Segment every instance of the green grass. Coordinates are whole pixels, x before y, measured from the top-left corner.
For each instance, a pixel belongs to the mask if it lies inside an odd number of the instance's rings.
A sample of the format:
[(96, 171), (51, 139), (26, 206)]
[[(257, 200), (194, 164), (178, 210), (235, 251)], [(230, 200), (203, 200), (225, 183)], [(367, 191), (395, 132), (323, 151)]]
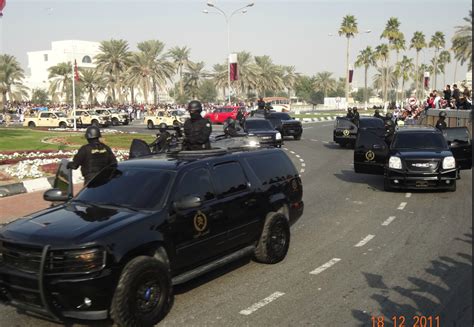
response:
[[(0, 128), (0, 152), (5, 151), (25, 151), (48, 150), (68, 150), (77, 148), (86, 143), (83, 133), (71, 132), (57, 132), (37, 130), (33, 130), (26, 128)], [(154, 139), (153, 135), (145, 134), (113, 134), (109, 135), (105, 134), (102, 139), (103, 142), (114, 148), (129, 149), (132, 139), (137, 138), (150, 142)], [(59, 138), (64, 143), (51, 144), (43, 143), (42, 139)]]

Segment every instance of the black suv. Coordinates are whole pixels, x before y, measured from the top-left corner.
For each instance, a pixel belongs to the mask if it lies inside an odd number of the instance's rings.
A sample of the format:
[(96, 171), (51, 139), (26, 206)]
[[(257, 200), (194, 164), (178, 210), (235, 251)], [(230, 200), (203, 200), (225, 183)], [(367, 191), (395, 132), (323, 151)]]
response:
[(247, 118), (244, 123), (244, 131), (250, 136), (258, 136), (260, 146), (265, 146), (282, 147), (283, 141), (281, 133), (275, 129), (271, 123), (267, 120), (263, 118)]
[(291, 117), (286, 113), (273, 112), (264, 117), (271, 122), (275, 129), (279, 131), (283, 137), (288, 136), (292, 136), (296, 140), (300, 140), (303, 132), (303, 130), (301, 122), (296, 120)]
[(290, 225), (303, 214), (302, 183), (296, 169), (285, 153), (278, 149), (260, 149), (249, 151), (210, 150), (206, 151), (192, 151), (133, 159), (105, 169), (93, 179), (73, 198), (70, 181), (71, 171), (66, 168), (65, 161), (61, 164), (54, 188), (45, 192), (45, 200), (66, 202), (12, 222), (0, 229), (0, 301), (28, 313), (33, 313), (55, 321), (112, 319), (120, 326), (151, 326), (163, 319), (172, 306), (172, 285), (182, 283), (243, 256), (252, 254), (257, 261), (270, 264), (277, 263), (286, 257), (290, 240)]
[(359, 129), (371, 129), (378, 130), (382, 133), (386, 133), (385, 132), (384, 120), (374, 117), (360, 117), (359, 121), (357, 126), (352, 119), (345, 117), (336, 117), (333, 133), (333, 141), (338, 144), (342, 147), (354, 147)]
[[(443, 130), (446, 135), (450, 135), (454, 139), (448, 143), (442, 132), (433, 127), (415, 125), (398, 128), (390, 145), (385, 144), (387, 140), (373, 130), (359, 130), (354, 152), (354, 169), (356, 173), (377, 174), (384, 175), (384, 190), (389, 191), (396, 189), (444, 189), (452, 191), (456, 191), (456, 181), (459, 177), (459, 169), (471, 169), (472, 163), (472, 155), (467, 128), (456, 128), (455, 132), (448, 128)], [(459, 148), (461, 142), (465, 142), (463, 148)]]

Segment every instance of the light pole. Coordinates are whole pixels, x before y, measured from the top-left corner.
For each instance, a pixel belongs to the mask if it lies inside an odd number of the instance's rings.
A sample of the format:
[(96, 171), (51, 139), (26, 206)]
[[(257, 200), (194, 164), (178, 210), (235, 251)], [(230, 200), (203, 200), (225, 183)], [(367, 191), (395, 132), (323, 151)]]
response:
[[(231, 87), (230, 64), (230, 56), (231, 52), (230, 45), (230, 27), (231, 19), (234, 15), (240, 11), (243, 15), (244, 14), (248, 11), (244, 9), (250, 7), (251, 7), (255, 4), (253, 2), (246, 5), (233, 11), (230, 15), (228, 15), (221, 9), (215, 5), (211, 2), (207, 2), (207, 6), (214, 8), (220, 13), (224, 16), (226, 22), (227, 30), (227, 34), (228, 56), (228, 63), (227, 67), (228, 71), (228, 102), (230, 105), (231, 101)], [(205, 14), (211, 13), (204, 9), (203, 13), (207, 13)]]

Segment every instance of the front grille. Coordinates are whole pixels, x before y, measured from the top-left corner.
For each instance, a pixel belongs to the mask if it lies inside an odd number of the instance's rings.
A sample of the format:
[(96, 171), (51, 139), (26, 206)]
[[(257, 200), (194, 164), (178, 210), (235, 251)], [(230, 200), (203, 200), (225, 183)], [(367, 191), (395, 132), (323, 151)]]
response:
[(269, 141), (267, 140), (272, 140), (272, 137), (270, 136), (260, 136), (259, 139), (262, 140)]
[(411, 160), (405, 160), (406, 167), (408, 171), (417, 172), (436, 172), (438, 169), (440, 163), (439, 160), (430, 160), (415, 159)]
[(3, 255), (3, 261), (5, 265), (9, 266), (18, 270), (30, 273), (38, 273), (40, 268), (42, 252), (42, 248), (21, 245), (5, 242), (0, 243), (0, 250)]

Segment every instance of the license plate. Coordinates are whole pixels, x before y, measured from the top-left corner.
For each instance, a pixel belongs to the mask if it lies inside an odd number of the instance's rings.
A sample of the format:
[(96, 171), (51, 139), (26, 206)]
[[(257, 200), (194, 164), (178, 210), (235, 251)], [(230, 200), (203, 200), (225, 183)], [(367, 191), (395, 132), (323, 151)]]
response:
[(426, 181), (416, 181), (416, 184), (415, 182), (416, 187), (426, 187), (428, 186), (428, 182)]

